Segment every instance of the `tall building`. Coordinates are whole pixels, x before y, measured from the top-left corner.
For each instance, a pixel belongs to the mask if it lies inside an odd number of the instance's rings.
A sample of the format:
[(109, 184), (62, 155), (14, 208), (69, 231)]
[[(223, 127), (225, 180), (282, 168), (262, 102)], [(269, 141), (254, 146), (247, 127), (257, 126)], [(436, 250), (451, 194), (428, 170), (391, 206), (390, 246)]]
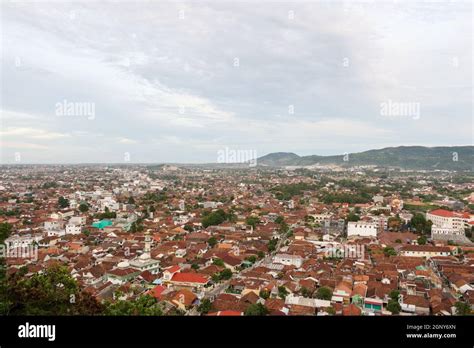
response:
[(459, 213), (447, 210), (441, 209), (437, 209), (426, 213), (426, 219), (432, 221), (433, 226), (441, 228), (446, 228), (450, 229), (454, 231), (464, 231), (464, 229), (469, 227), (470, 215), (467, 213)]

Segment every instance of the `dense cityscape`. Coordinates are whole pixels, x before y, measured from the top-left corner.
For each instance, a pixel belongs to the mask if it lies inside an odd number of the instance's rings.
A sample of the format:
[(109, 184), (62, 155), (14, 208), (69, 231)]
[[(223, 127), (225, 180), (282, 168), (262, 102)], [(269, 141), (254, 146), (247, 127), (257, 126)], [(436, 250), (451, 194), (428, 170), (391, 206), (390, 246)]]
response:
[(344, 168), (305, 168), (185, 165), (102, 165), (4, 165), (0, 170), (0, 221), (2, 249), (2, 313), (13, 315), (145, 315), (236, 316), (261, 315), (282, 316), (305, 315), (311, 316), (468, 315), (474, 310), (474, 178), (471, 172), (402, 170), (371, 166)]

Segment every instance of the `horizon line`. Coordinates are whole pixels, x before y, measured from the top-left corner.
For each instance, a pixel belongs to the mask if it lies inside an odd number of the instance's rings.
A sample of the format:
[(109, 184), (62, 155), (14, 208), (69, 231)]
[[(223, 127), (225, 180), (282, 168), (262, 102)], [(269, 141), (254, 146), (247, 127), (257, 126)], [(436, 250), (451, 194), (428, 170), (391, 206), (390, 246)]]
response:
[[(240, 165), (247, 164), (247, 162), (226, 163), (212, 162), (66, 162), (62, 163), (58, 162), (36, 163), (32, 162), (26, 162), (22, 163), (18, 162), (13, 162), (9, 163), (0, 163), (0, 166), (17, 165), (92, 165)], [(346, 154), (356, 154), (371, 151), (383, 150), (393, 148), (408, 147), (437, 148), (470, 147), (474, 147), (474, 145), (449, 145), (435, 146), (413, 145), (405, 145), (391, 146), (366, 150), (357, 152), (351, 152)], [(280, 153), (294, 154), (300, 157), (315, 156), (323, 157), (344, 156), (344, 154), (322, 155), (299, 155), (293, 152), (283, 151), (274, 151), (258, 157), (256, 159), (273, 154)]]

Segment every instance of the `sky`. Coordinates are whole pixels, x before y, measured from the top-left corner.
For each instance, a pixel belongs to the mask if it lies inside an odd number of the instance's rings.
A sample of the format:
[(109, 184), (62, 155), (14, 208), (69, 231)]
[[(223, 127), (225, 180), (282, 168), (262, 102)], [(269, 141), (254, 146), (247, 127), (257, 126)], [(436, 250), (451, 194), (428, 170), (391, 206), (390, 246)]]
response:
[(472, 1), (387, 1), (314, 1), (239, 1), (177, 2), (169, 1), (61, 2), (1, 1), (1, 100), (0, 163), (184, 163), (217, 162), (222, 151), (244, 151), (261, 156), (273, 152), (292, 152), (302, 155), (332, 155), (400, 145), (447, 146), (473, 144)]

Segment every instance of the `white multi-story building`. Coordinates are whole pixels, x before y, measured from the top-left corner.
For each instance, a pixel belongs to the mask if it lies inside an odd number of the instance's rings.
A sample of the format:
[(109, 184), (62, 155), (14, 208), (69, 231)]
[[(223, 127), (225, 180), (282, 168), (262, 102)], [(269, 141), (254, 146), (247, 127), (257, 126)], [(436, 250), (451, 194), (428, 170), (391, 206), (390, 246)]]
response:
[(470, 215), (466, 213), (464, 214), (442, 209), (436, 209), (426, 214), (426, 219), (431, 220), (434, 226), (438, 227), (449, 228), (453, 230), (460, 230), (464, 231), (465, 228), (469, 227)]
[(302, 257), (298, 255), (282, 254), (276, 254), (273, 259), (273, 262), (276, 263), (286, 265), (292, 265), (298, 268), (300, 268), (303, 262), (303, 258)]
[(44, 222), (44, 229), (47, 231), (53, 231), (62, 229), (64, 226), (64, 222), (63, 220), (55, 219), (48, 219), (48, 220)]
[(28, 247), (32, 245), (32, 244), (36, 242), (37, 243), (43, 238), (42, 234), (28, 234), (22, 235), (14, 234), (16, 235), (12, 235), (5, 239), (5, 245), (9, 248)]
[(464, 230), (460, 229), (455, 229), (451, 227), (441, 227), (434, 225), (433, 225), (431, 230), (432, 238), (436, 240), (436, 237), (441, 235), (441, 236), (445, 235), (446, 236), (454, 236), (456, 235), (460, 236), (464, 236), (465, 234)]
[(324, 214), (311, 214), (311, 215), (316, 223), (321, 224), (325, 221), (330, 221), (332, 216), (331, 214), (326, 214), (322, 213)]
[(420, 257), (424, 257), (428, 258), (440, 256), (450, 256), (451, 252), (449, 247), (439, 247), (428, 245), (408, 245), (403, 247), (400, 251), (400, 256)]
[(374, 237), (378, 236), (377, 235), (377, 229), (378, 225), (377, 223), (369, 222), (363, 222), (360, 221), (356, 222), (348, 222), (347, 237), (353, 236)]
[(50, 237), (57, 237), (64, 236), (66, 233), (65, 229), (59, 229), (57, 230), (48, 230), (47, 232), (47, 236)]
[(372, 221), (378, 225), (379, 229), (387, 230), (388, 228), (388, 220), (387, 216), (383, 215), (373, 215), (375, 216), (371, 216)]
[(66, 228), (65, 233), (68, 234), (80, 234), (82, 230), (82, 226), (81, 225), (71, 224), (70, 223), (66, 225)]
[(67, 217), (72, 217), (74, 214), (74, 210), (64, 210), (66, 211), (62, 211), (58, 212), (59, 218), (64, 219), (69, 218)]

